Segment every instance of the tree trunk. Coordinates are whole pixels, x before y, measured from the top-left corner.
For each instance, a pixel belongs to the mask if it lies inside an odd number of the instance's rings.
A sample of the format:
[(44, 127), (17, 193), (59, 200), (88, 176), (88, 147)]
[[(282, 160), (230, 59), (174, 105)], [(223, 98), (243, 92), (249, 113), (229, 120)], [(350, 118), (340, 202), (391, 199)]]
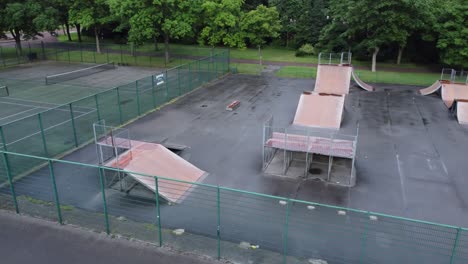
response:
[(67, 23), (69, 22), (65, 23), (66, 29), (66, 33), (68, 37), (68, 40), (71, 41), (72, 41), (72, 40), (71, 36), (70, 31), (69, 23)]
[(372, 57), (372, 72), (376, 72), (376, 61), (377, 55), (379, 51), (379, 47), (375, 47)]
[(96, 51), (97, 53), (101, 53), (100, 46), (99, 34), (99, 30), (98, 27), (94, 27), (94, 30), (96, 42)]
[(78, 40), (81, 44), (82, 40), (81, 35), (81, 25), (77, 23), (78, 24), (75, 24), (77, 32)]
[(159, 49), (157, 39), (156, 35), (155, 37), (154, 35), (153, 39), (155, 51), (158, 51)]
[(170, 62), (169, 45), (169, 38), (168, 34), (164, 34), (164, 42), (165, 58), (165, 62), (166, 64)]
[(18, 54), (22, 54), (21, 37), (20, 31), (17, 29), (12, 29), (14, 30), (10, 30), (10, 32), (12, 35), (15, 41), (16, 45), (16, 47)]
[(400, 46), (398, 52), (397, 61), (397, 65), (400, 65), (401, 63), (402, 54), (404, 49), (404, 46)]

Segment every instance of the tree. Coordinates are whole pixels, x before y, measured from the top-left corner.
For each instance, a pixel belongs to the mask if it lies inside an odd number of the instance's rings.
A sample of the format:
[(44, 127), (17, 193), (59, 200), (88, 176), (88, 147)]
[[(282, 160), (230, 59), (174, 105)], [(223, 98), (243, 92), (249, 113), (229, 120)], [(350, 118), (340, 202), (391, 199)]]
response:
[(301, 9), (302, 11), (297, 21), (297, 37), (296, 41), (298, 45), (300, 45), (308, 43), (314, 45), (319, 41), (320, 32), (327, 23), (325, 0), (307, 0), (304, 1)]
[(100, 36), (102, 27), (106, 24), (111, 22), (115, 19), (111, 14), (108, 6), (106, 0), (83, 0), (74, 2), (71, 7), (69, 13), (70, 20), (86, 28), (93, 28), (95, 36), (96, 42), (96, 50), (99, 54), (101, 52), (100, 45)]
[(26, 1), (10, 2), (4, 2), (1, 10), (0, 11), (0, 29), (10, 32), (14, 39), (17, 47), (20, 53), (22, 52), (21, 38), (31, 38), (40, 35), (40, 29), (38, 26), (36, 18), (41, 12), (41, 6), (38, 2), (31, 0)]
[(436, 28), (438, 32), (437, 47), (440, 51), (440, 58), (443, 63), (455, 66), (460, 66), (464, 68), (468, 67), (468, 6), (464, 0), (454, 0), (446, 2), (443, 6), (442, 13), (439, 23)]
[(238, 47), (242, 48), (246, 46), (240, 31), (240, 18), (242, 14), (242, 6), (245, 0), (205, 0), (202, 5), (203, 15), (205, 18), (205, 25), (200, 34), (199, 42), (208, 44), (212, 46), (220, 44), (230, 47)]
[(138, 44), (148, 40), (155, 40), (158, 36), (162, 36), (164, 40), (165, 58), (167, 64), (170, 60), (169, 43), (171, 39), (178, 39), (189, 35), (193, 33), (192, 28), (192, 24), (196, 19), (196, 10), (200, 5), (200, 1), (154, 0), (141, 1), (137, 0), (110, 0), (110, 6), (114, 13), (120, 18), (125, 17), (129, 18), (128, 23), (130, 29), (129, 34), (129, 40)]
[[(407, 24), (415, 22), (407, 17), (415, 10), (410, 6), (411, 1), (403, 0), (388, 0), (384, 1), (364, 0), (352, 0), (348, 1), (330, 0), (330, 4), (329, 8), (332, 21), (329, 27), (324, 28), (324, 33), (336, 32), (336, 29), (341, 29), (345, 31), (338, 34), (350, 44), (353, 43), (355, 48), (365, 50), (372, 53), (372, 71), (376, 72), (376, 64), (377, 56), (382, 46), (392, 43), (399, 43), (400, 47), (406, 44), (406, 40), (409, 36), (409, 32), (412, 26)], [(324, 37), (321, 39), (328, 39)]]
[(269, 8), (263, 5), (259, 5), (255, 10), (252, 10), (246, 13), (242, 17), (241, 26), (241, 30), (245, 39), (249, 41), (252, 45), (260, 47), (266, 43), (267, 38), (278, 38), (281, 27), (279, 18), (279, 14), (274, 6)]
[(289, 47), (290, 41), (295, 36), (297, 35), (297, 22), (299, 18), (304, 11), (303, 8), (304, 4), (304, 0), (291, 0), (287, 1), (281, 0), (270, 0), (269, 5), (276, 8), (279, 14), (281, 26), (280, 36), (281, 35), (285, 42), (286, 47)]

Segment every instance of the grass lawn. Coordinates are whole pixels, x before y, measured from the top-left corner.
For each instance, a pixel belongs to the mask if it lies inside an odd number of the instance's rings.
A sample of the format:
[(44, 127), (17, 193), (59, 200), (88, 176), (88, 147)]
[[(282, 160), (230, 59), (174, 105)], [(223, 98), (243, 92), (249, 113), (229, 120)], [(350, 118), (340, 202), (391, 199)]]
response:
[(259, 64), (250, 64), (242, 63), (232, 64), (232, 62), (230, 66), (231, 68), (233, 67), (237, 68), (238, 73), (242, 74), (259, 75), (264, 67), (263, 65), (261, 68)]
[[(375, 83), (385, 83), (407, 85), (411, 85), (428, 86), (432, 84), (436, 80), (440, 78), (440, 74), (436, 73), (406, 73), (388, 72), (382, 71), (374, 72), (363, 70), (356, 70), (356, 72), (359, 76), (364, 82)], [(316, 68), (311, 67), (293, 66), (283, 66), (277, 73), (276, 71), (276, 76), (280, 77), (299, 78), (316, 78)]]

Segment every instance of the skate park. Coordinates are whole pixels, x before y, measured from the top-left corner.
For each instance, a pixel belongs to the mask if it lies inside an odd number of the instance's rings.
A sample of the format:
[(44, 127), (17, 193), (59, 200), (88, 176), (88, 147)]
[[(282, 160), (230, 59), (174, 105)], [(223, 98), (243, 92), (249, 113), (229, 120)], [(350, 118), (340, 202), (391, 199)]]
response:
[[(352, 209), (342, 218), (344, 211), (328, 207), (309, 220), (336, 236), (340, 231), (347, 234), (340, 243), (331, 245), (333, 238), (314, 229), (305, 234), (317, 234), (317, 239), (310, 240), (310, 236), (301, 234), (308, 211), (320, 206), (292, 208), (289, 236), (291, 255), (306, 257), (313, 254), (340, 263), (345, 259), (355, 259), (354, 239), (359, 239), (363, 228), (359, 213), (353, 214), (353, 209), (380, 214), (386, 214), (462, 227), (467, 216), (464, 172), (467, 168), (463, 161), (468, 131), (447, 108), (441, 98), (420, 95), (420, 87), (357, 83), (351, 82), (353, 71), (348, 68), (344, 79), (329, 72), (328, 78), (319, 80), (322, 84), (318, 92), (313, 89), (318, 87), (315, 80), (278, 78), (229, 74), (200, 87), (155, 111), (120, 128), (104, 129), (106, 136), (124, 129), (125, 136), (98, 137), (92, 142), (64, 156), (53, 164), (57, 186), (60, 191), (60, 201), (77, 209), (63, 212), (69, 223), (83, 224), (98, 229), (104, 228), (94, 217), (83, 213), (76, 217), (72, 211), (101, 212), (104, 206), (100, 198), (102, 185), (96, 176), (96, 165), (104, 164), (104, 179), (116, 179), (113, 172), (126, 169), (126, 162), (110, 164), (100, 160), (96, 145), (101, 144), (112, 149), (105, 154), (125, 160), (138, 147), (150, 146), (151, 152), (163, 145), (165, 155), (175, 157), (177, 164), (188, 163), (200, 170), (196, 177), (185, 181), (196, 182), (196, 186), (184, 189), (185, 182), (166, 182), (166, 194), (152, 190), (154, 184), (135, 181), (139, 174), (151, 174), (155, 170), (145, 170), (141, 167), (129, 167), (134, 174), (105, 184), (107, 211), (116, 218), (110, 218), (110, 225), (119, 230), (132, 221), (146, 223), (154, 220), (154, 194), (159, 193), (163, 198), (160, 205), (161, 225), (165, 230), (182, 229), (193, 235), (189, 244), (205, 244), (199, 251), (212, 255), (211, 248), (215, 248), (215, 241), (203, 239), (216, 237), (216, 199), (225, 207), (221, 209), (221, 239), (235, 244), (244, 241), (260, 246), (266, 252), (248, 254), (253, 258), (281, 250), (284, 205), (267, 197), (250, 197), (249, 192)], [(346, 151), (352, 151), (351, 162), (345, 167), (354, 171), (344, 173), (346, 179), (353, 177), (354, 183), (347, 186), (334, 185), (326, 176), (318, 180), (313, 175), (286, 177), (265, 173), (263, 151), (265, 140), (265, 124), (273, 117), (275, 127), (286, 129), (292, 125), (299, 126), (282, 133), (305, 136), (309, 143), (311, 135), (322, 140), (324, 145), (306, 146), (310, 150), (298, 152), (317, 154), (317, 147), (325, 150), (319, 154), (341, 158), (332, 145), (338, 140), (346, 141)], [(54, 200), (49, 176), (51, 169), (46, 165), (14, 182), (16, 195), (45, 201)], [(311, 114), (328, 106), (335, 117), (332, 127), (322, 125), (328, 118), (310, 119)], [(301, 172), (321, 170), (327, 177), (330, 163), (316, 168), (311, 157), (311, 163), (299, 166)], [(391, 254), (384, 243), (374, 233), (370, 239), (374, 243), (379, 254)], [(326, 80), (341, 79), (343, 89), (327, 90)], [(432, 254), (414, 254), (415, 259), (439, 262)], [(384, 231), (389, 235), (413, 237), (401, 232), (396, 223), (393, 231)], [(324, 63), (324, 68), (351, 67), (342, 62), (336, 63)], [(235, 100), (241, 103), (235, 111), (226, 111), (226, 106)], [(163, 232), (161, 236), (166, 240), (178, 240), (172, 234)], [(36, 214), (30, 200), (21, 205)], [(229, 245), (225, 245), (227, 255), (239, 253)], [(171, 200), (171, 189), (185, 192)], [(306, 102), (308, 95), (321, 98), (311, 104)], [(301, 134), (302, 121), (306, 123), (308, 134)], [(223, 186), (219, 199), (213, 186)], [(312, 243), (320, 253), (315, 253), (305, 243)], [(348, 230), (348, 224), (355, 223), (358, 231)], [(408, 260), (404, 253), (392, 259)], [(125, 224), (118, 221), (119, 216), (128, 219)], [(340, 260), (333, 252), (340, 252), (344, 257)], [(151, 159), (142, 163), (155, 166)], [(287, 146), (287, 142), (280, 139), (278, 144)], [(176, 174), (165, 177), (176, 179), (180, 176)], [(157, 160), (157, 154), (153, 152), (149, 156)], [(382, 215), (379, 220), (389, 225), (392, 221), (385, 222)], [(88, 164), (93, 166), (85, 168), (78, 164)], [(9, 188), (3, 188), (2, 193), (9, 193)], [(180, 248), (189, 247), (181, 241)], [(317, 102), (324, 104), (314, 109)], [(89, 123), (89, 132), (94, 127)], [(119, 150), (112, 152), (120, 144)]]

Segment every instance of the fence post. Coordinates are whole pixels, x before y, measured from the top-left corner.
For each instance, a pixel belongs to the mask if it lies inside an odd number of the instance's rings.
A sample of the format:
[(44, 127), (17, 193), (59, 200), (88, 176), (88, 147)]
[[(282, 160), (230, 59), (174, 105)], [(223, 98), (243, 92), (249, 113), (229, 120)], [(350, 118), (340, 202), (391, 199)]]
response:
[(59, 224), (63, 224), (61, 209), (60, 205), (58, 192), (57, 189), (55, 177), (52, 161), (50, 160), (48, 160), (49, 171), (52, 183), (54, 194), (54, 199), (55, 201)]
[(155, 90), (154, 75), (151, 75), (152, 87), (152, 96), (153, 108), (156, 108), (156, 101), (155, 94)]
[(0, 135), (3, 147), (4, 152), (5, 151), (8, 151), (7, 148), (6, 140), (4, 134), (3, 130), (3, 126), (0, 126)]
[(220, 188), (218, 184), (217, 189), (217, 259), (220, 260), (221, 256), (220, 239), (220, 214), (221, 216), (220, 207)]
[(3, 49), (0, 45), (0, 58), (2, 59), (2, 63), (5, 68), (6, 64), (3, 54)]
[(75, 123), (73, 110), (72, 103), (69, 104), (69, 105), (71, 121), (72, 125), (73, 132), (75, 143), (75, 147), (78, 147), (78, 140), (77, 136)]
[(16, 213), (19, 213), (19, 209), (17, 201), (17, 199), (11, 173), (11, 170), (7, 154), (5, 153), (3, 153), (4, 160), (4, 164), (8, 180), (10, 187), (10, 189)]
[(164, 79), (164, 83), (166, 91), (166, 99), (169, 98), (169, 92), (167, 84), (168, 80), (167, 75), (167, 69), (165, 70)]
[(188, 63), (189, 75), (189, 81), (188, 85), (189, 91), (193, 90), (191, 88), (192, 84), (192, 80), (191, 67), (191, 63)]
[(55, 51), (55, 60), (58, 61), (58, 49), (56, 46)]
[(82, 46), (81, 42), (79, 43), (80, 53), (81, 63), (83, 63), (83, 55)]
[(110, 234), (110, 229), (108, 215), (107, 203), (106, 201), (105, 188), (103, 174), (102, 169), (103, 168), (99, 167), (99, 175), (101, 191), (102, 195), (103, 203), (104, 214), (105, 218), (106, 232), (108, 234)]
[(119, 118), (120, 124), (123, 124), (122, 109), (121, 110), (120, 92), (119, 87), (116, 88), (117, 92), (117, 101), (119, 113)]
[(460, 227), (458, 228), (457, 229), (456, 235), (450, 259), (450, 264), (453, 264), (454, 262), (454, 260), (456, 252), (456, 248), (457, 248), (460, 235), (461, 231), (462, 231)]
[(154, 177), (155, 181), (155, 197), (157, 213), (158, 234), (159, 244), (160, 248), (161, 247), (163, 242), (162, 241), (161, 221), (160, 212), (159, 195), (158, 178), (156, 177)]
[(49, 156), (48, 153), (47, 145), (45, 136), (44, 131), (42, 119), (42, 113), (38, 113), (38, 119), (41, 133), (43, 144), (45, 155), (47, 157)]
[(70, 48), (67, 49), (68, 55), (68, 62), (71, 63), (70, 52)]
[(109, 63), (109, 48), (107, 48), (106, 51), (106, 62)]
[(137, 101), (137, 108), (138, 116), (141, 115), (141, 108), (140, 101), (139, 88), (139, 84), (138, 80), (136, 81), (135, 82), (136, 93), (137, 99), (136, 97)]
[(46, 58), (46, 56), (45, 53), (46, 55), (45, 50), (45, 45), (43, 41), (41, 41), (41, 45), (42, 55), (42, 59), (45, 60)]
[(285, 225), (284, 229), (283, 246), (283, 263), (285, 264), (287, 263), (287, 259), (288, 235), (289, 223), (290, 207), (291, 201), (288, 197), (287, 201), (286, 210)]
[(99, 122), (101, 119), (99, 108), (98, 98), (98, 94), (95, 94), (94, 96), (95, 98), (96, 108), (98, 120)]
[(217, 57), (216, 59), (217, 55), (217, 54), (214, 55), (214, 59), (215, 73), (215, 79), (218, 78), (217, 62)]
[(120, 54), (121, 56), (120, 55), (121, 59), (121, 64), (123, 64), (123, 54), (122, 45), (118, 46), (120, 47)]
[(94, 62), (96, 65), (96, 55), (97, 51), (94, 51), (93, 54)]
[(367, 218), (365, 227), (361, 243), (361, 246), (360, 259), (359, 263), (364, 263), (364, 259), (365, 253), (366, 244), (368, 233), (370, 217), (370, 213), (368, 212), (366, 212), (366, 216)]
[(180, 67), (177, 67), (177, 76), (178, 86), (179, 96), (182, 95), (180, 80)]

